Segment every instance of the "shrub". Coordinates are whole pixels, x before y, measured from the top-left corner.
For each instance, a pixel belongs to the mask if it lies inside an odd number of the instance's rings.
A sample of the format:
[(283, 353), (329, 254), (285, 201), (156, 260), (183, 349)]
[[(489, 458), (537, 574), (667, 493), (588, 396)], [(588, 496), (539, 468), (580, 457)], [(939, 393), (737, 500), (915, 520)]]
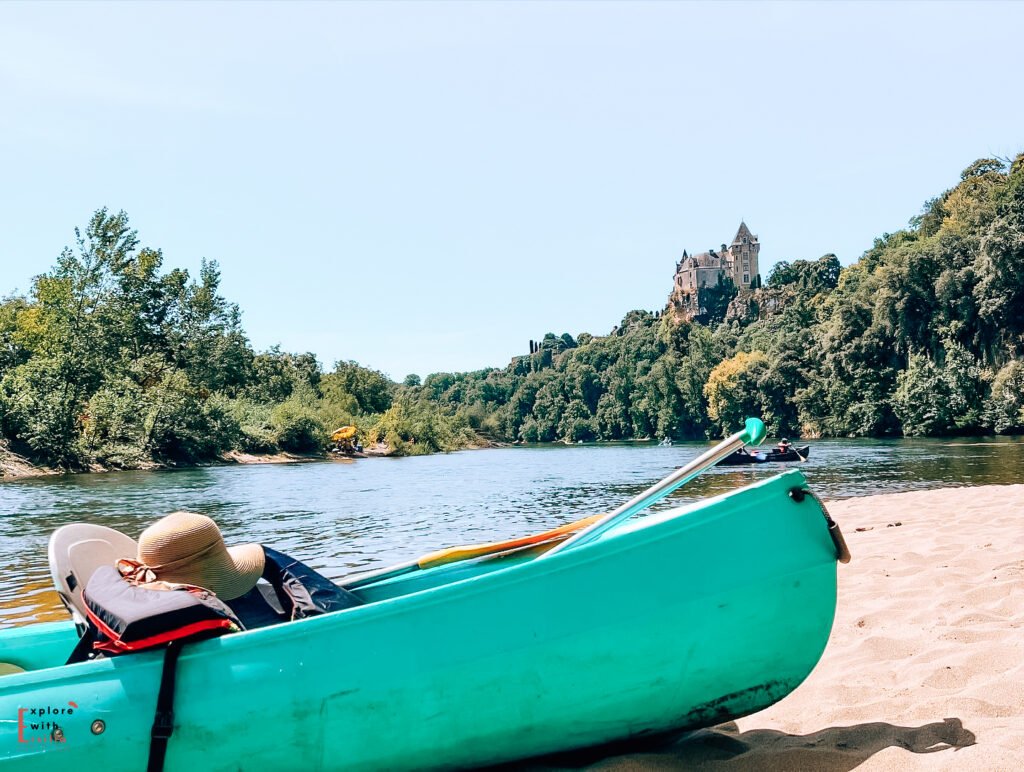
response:
[(35, 457), (45, 462), (67, 467), (80, 465), (81, 460), (77, 446), (78, 433), (76, 424), (83, 406), (77, 389), (69, 388), (65, 370), (70, 366), (70, 361), (53, 358), (36, 357), (5, 375), (0, 385), (0, 419), (4, 436), (25, 443)]
[(1004, 434), (1024, 432), (1024, 361), (1014, 360), (1003, 367), (993, 380), (991, 393), (986, 404), (986, 420), (996, 433)]
[(315, 409), (297, 400), (290, 399), (272, 408), (271, 419), (275, 434), (274, 439), (277, 446), (283, 450), (298, 453), (320, 451), (326, 446), (327, 431), (317, 415)]

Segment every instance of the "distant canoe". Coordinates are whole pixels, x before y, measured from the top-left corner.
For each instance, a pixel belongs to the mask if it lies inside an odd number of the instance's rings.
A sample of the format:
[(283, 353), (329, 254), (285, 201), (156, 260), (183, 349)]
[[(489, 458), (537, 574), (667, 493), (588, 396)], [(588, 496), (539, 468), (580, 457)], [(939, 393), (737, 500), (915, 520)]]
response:
[(728, 456), (718, 464), (721, 466), (743, 465), (776, 462), (798, 462), (808, 458), (810, 447), (805, 446), (782, 452), (775, 450), (765, 453), (751, 453), (742, 448), (738, 451)]

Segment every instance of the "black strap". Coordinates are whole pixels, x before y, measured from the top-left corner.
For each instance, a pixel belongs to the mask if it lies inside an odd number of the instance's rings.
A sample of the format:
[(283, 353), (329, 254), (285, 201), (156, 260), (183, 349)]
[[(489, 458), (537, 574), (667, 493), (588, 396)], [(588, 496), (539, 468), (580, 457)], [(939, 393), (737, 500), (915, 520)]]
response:
[(72, 664), (89, 660), (93, 652), (93, 645), (96, 640), (96, 632), (93, 626), (89, 624), (80, 639), (79, 639), (65, 664)]
[(147, 772), (162, 772), (169, 739), (172, 735), (174, 718), (173, 709), (177, 662), (182, 646), (181, 642), (175, 641), (168, 644), (165, 653), (153, 725), (151, 731), (151, 740)]

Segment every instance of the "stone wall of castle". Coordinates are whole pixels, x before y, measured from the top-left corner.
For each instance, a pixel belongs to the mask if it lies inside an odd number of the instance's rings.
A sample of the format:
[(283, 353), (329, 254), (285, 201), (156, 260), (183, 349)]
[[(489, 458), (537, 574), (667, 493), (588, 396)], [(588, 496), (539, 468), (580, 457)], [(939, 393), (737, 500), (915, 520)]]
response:
[(736, 235), (729, 246), (722, 244), (720, 249), (689, 256), (684, 250), (683, 256), (677, 264), (672, 291), (669, 297), (668, 307), (689, 318), (702, 314), (705, 310), (700, 308), (699, 291), (703, 288), (717, 287), (721, 279), (728, 278), (741, 290), (749, 290), (759, 274), (759, 256), (760, 244), (756, 235), (752, 234), (745, 223), (741, 222)]

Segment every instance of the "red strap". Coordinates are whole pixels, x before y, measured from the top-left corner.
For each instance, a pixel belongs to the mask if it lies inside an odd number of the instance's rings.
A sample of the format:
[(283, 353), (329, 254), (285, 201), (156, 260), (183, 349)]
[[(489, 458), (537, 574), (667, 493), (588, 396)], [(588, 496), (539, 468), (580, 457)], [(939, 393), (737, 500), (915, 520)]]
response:
[(121, 640), (119, 635), (107, 625), (86, 604), (86, 613), (88, 618), (109, 641), (97, 642), (93, 644), (95, 649), (119, 652), (124, 651), (136, 651), (152, 647), (175, 640), (187, 638), (201, 632), (219, 629), (231, 629), (234, 625), (229, 619), (223, 619), (205, 620), (189, 624), (172, 630), (134, 641), (128, 642)]

